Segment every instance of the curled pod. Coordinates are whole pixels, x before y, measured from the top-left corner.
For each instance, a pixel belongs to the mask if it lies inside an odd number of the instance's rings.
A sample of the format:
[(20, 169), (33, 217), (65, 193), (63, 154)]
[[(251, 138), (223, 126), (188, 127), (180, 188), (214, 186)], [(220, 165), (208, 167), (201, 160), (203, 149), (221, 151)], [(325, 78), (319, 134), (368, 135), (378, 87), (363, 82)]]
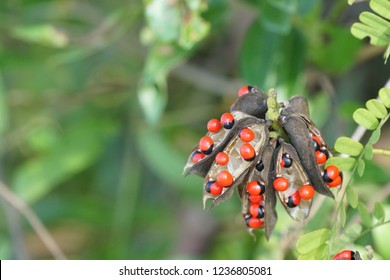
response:
[[(190, 174), (195, 174), (201, 177), (205, 177), (213, 163), (217, 154), (223, 151), (230, 141), (239, 133), (241, 129), (248, 121), (243, 119), (247, 119), (248, 115), (244, 114), (237, 113), (234, 117), (236, 123), (229, 129), (220, 129), (216, 132), (208, 132), (205, 136), (200, 139), (199, 143), (192, 151), (184, 167), (183, 174), (186, 176)], [(213, 145), (209, 151), (208, 149), (208, 144), (210, 149), (211, 143)], [(215, 119), (212, 120), (215, 122)]]
[[(274, 184), (273, 186), (282, 204), (289, 215), (294, 219), (300, 221), (306, 218), (309, 214), (312, 202), (311, 197), (303, 197), (301, 193), (301, 189), (306, 189), (310, 184), (309, 178), (301, 163), (295, 148), (290, 144), (279, 140), (279, 145), (275, 151), (273, 158), (274, 166), (274, 172), (275, 176), (273, 180)], [(281, 163), (285, 154), (288, 154), (292, 162), (290, 167), (286, 168)], [(282, 179), (288, 182), (287, 187), (278, 190), (278, 186), (274, 183), (280, 179)], [(298, 203), (292, 207), (291, 202)]]
[[(242, 208), (242, 214), (250, 233), (257, 228), (264, 228), (266, 237), (268, 240), (273, 231), (276, 224), (277, 218), (276, 209), (275, 211), (276, 198), (274, 190), (269, 187), (271, 169), (269, 164), (259, 164), (263, 162), (270, 163), (275, 149), (276, 142), (275, 139), (270, 139), (256, 157), (245, 178), (239, 187), (239, 190), (241, 194)], [(253, 216), (254, 208), (258, 211), (257, 216)], [(254, 223), (257, 219), (259, 219), (258, 223)], [(262, 225), (257, 227), (260, 223)]]
[(317, 162), (316, 155), (315, 147), (313, 145), (312, 139), (310, 134), (310, 130), (305, 119), (304, 115), (295, 113), (286, 116), (282, 115), (281, 120), (283, 124), (284, 129), (289, 137), (291, 143), (294, 147), (297, 153), (302, 166), (309, 178), (314, 188), (318, 193), (334, 198), (333, 194), (325, 183), (322, 177), (322, 171)]
[[(247, 180), (246, 174), (253, 168), (255, 168), (256, 164), (255, 158), (261, 153), (269, 138), (269, 126), (265, 121), (254, 117), (246, 117), (238, 122), (234, 134), (221, 153), (222, 153), (226, 159), (222, 163), (219, 159), (214, 161), (211, 165), (205, 177), (203, 197), (204, 208), (208, 200), (212, 200), (210, 207), (215, 206), (230, 198), (235, 188), (239, 186), (243, 181)], [(216, 196), (207, 191), (207, 185), (209, 181), (216, 181), (220, 185), (224, 187), (222, 193)], [(245, 145), (251, 145), (254, 152), (254, 158), (250, 161), (241, 154), (241, 147)], [(240, 137), (240, 131), (244, 128), (249, 129), (254, 132), (253, 139), (248, 143), (243, 141)]]

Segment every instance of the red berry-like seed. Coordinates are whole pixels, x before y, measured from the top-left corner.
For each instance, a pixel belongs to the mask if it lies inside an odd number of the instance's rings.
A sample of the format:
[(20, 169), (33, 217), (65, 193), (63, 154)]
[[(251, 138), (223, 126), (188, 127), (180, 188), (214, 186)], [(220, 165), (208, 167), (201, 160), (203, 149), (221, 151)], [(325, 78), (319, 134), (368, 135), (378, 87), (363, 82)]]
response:
[(229, 155), (227, 153), (223, 152), (219, 152), (216, 156), (215, 160), (217, 164), (222, 165), (226, 165), (229, 161)]
[(325, 150), (320, 150), (316, 151), (316, 159), (318, 164), (322, 164), (326, 162), (328, 158), (329, 155), (327, 151)]
[(309, 185), (303, 185), (299, 190), (299, 194), (301, 198), (301, 199), (305, 200), (309, 200), (314, 196), (315, 192), (313, 186)]
[(208, 181), (205, 186), (205, 190), (211, 194), (215, 196), (219, 195), (221, 194), (223, 190), (223, 186), (221, 186), (218, 182), (212, 181)]
[(252, 217), (251, 217), (247, 219), (246, 218), (246, 222), (248, 226), (249, 227), (253, 229), (256, 229), (262, 227), (264, 224), (264, 222), (260, 219)]
[(342, 181), (342, 176), (339, 175), (336, 179), (332, 182), (327, 183), (328, 186), (331, 187), (336, 187), (340, 185), (341, 185)]
[(329, 183), (334, 181), (339, 175), (339, 170), (336, 166), (332, 165), (329, 165), (324, 171), (323, 178), (325, 182)]
[(246, 94), (250, 92), (252, 88), (251, 86), (245, 86), (241, 87), (238, 91), (238, 97), (242, 97), (241, 96)]
[(253, 217), (258, 218), (260, 219), (264, 217), (264, 207), (259, 204), (255, 203), (250, 205), (249, 211), (252, 216)]
[(345, 250), (337, 254), (333, 257), (333, 260), (354, 260), (355, 258), (354, 259), (355, 252), (354, 252), (350, 250)]
[(321, 145), (321, 141), (319, 137), (315, 135), (312, 135), (313, 143), (316, 151), (320, 149)]
[(264, 194), (265, 190), (265, 184), (264, 184), (261, 182), (255, 180), (253, 181), (248, 182), (246, 187), (247, 191), (250, 195), (258, 196)]
[(257, 217), (258, 213), (258, 210), (260, 206), (259, 204), (251, 204), (249, 208), (249, 211), (252, 216), (253, 217)]
[(273, 186), (275, 190), (282, 192), (287, 190), (289, 186), (289, 182), (286, 178), (282, 177), (278, 177), (280, 178), (276, 178), (273, 182)]
[(263, 195), (249, 195), (249, 198), (248, 198), (251, 203), (259, 203), (264, 199)]
[(208, 121), (207, 126), (208, 131), (214, 133), (218, 132), (221, 128), (222, 126), (219, 120), (217, 119), (212, 119)]
[(222, 124), (225, 129), (231, 129), (233, 127), (234, 123), (234, 118), (232, 114), (227, 112), (227, 113), (222, 114), (222, 115), (220, 119), (221, 124)]
[(219, 173), (217, 177), (217, 181), (221, 186), (225, 187), (229, 187), (233, 182), (233, 177), (229, 171), (225, 170)]
[(204, 154), (200, 152), (197, 151), (193, 153), (192, 158), (192, 162), (195, 163), (196, 163), (201, 160), (205, 157), (205, 154)]
[(201, 151), (205, 154), (210, 154), (212, 151), (214, 142), (213, 141), (210, 136), (205, 136), (200, 139), (199, 144), (198, 146)]
[(243, 159), (247, 161), (250, 161), (254, 159), (255, 157), (255, 151), (251, 144), (245, 143), (247, 144), (243, 144), (240, 149), (240, 154)]
[(301, 198), (298, 191), (296, 191), (296, 192), (292, 194), (292, 195), (288, 197), (286, 201), (286, 205), (291, 208), (294, 208), (295, 207), (300, 203), (301, 199)]
[(255, 136), (254, 132), (251, 129), (247, 128), (243, 128), (240, 132), (239, 137), (240, 135), (241, 140), (245, 142), (249, 142), (253, 140)]
[(281, 167), (286, 168), (288, 168), (292, 166), (293, 161), (289, 154), (285, 153), (282, 156), (280, 163)]

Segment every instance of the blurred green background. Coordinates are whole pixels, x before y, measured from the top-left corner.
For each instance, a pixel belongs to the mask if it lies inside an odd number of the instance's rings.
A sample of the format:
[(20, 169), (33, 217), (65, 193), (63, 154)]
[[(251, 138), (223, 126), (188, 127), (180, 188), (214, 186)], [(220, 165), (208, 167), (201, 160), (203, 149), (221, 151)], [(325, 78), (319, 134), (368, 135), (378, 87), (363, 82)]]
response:
[[(331, 147), (340, 135), (351, 135), (355, 128), (351, 114), (369, 98), (375, 98), (379, 89), (389, 79), (390, 70), (383, 60), (384, 47), (375, 47), (352, 36), (349, 27), (357, 21), (360, 12), (369, 9), (367, 1), (348, 6), (347, 1), (293, 0), (209, 0), (82, 1), (68, 0), (8, 0), (0, 2), (0, 174), (3, 185), (0, 200), (0, 259), (52, 259), (52, 255), (29, 223), (4, 196), (8, 188), (28, 204), (50, 233), (68, 259), (295, 259), (295, 239), (305, 231), (328, 226), (335, 202), (324, 199), (320, 208), (305, 227), (300, 227), (279, 209), (279, 221), (273, 237), (268, 243), (260, 230), (255, 241), (247, 232), (240, 215), (240, 204), (237, 196), (220, 206), (207, 211), (202, 209), (202, 179), (195, 176), (183, 177), (182, 171), (188, 155), (206, 131), (206, 123), (211, 118), (218, 118), (234, 101), (239, 87), (250, 84), (264, 90), (274, 86), (278, 91), (280, 101), (297, 94), (308, 96), (313, 119), (322, 130)], [(389, 208), (388, 192), (390, 179), (388, 158), (377, 156), (367, 167), (365, 176), (355, 182), (363, 201), (380, 200)], [(384, 243), (372, 235), (367, 235), (358, 242), (372, 245), (377, 252)], [(378, 147), (388, 148), (390, 132), (387, 128), (382, 135)], [(379, 257), (390, 258), (388, 245)]]

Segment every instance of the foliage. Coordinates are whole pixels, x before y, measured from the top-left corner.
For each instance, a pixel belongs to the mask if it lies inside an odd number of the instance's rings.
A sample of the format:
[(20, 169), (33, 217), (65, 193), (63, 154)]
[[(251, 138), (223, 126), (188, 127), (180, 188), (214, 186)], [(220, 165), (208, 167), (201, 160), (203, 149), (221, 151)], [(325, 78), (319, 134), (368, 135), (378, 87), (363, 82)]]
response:
[[(157, 259), (180, 258), (229, 259), (327, 259), (340, 250), (350, 248), (363, 252), (363, 258), (390, 259), (388, 218), (390, 214), (388, 159), (388, 129), (386, 122), (389, 116), (390, 97), (387, 87), (378, 91), (388, 79), (390, 72), (380, 56), (389, 52), (388, 0), (370, 0), (371, 13), (367, 2), (350, 4), (354, 1), (282, 0), (275, 1), (246, 0), (224, 1), (220, 0), (70, 1), (0, 1), (0, 180), (0, 259), (29, 258), (37, 259), (62, 257), (50, 243), (54, 241), (68, 259)], [(347, 157), (335, 157), (334, 161), (344, 172), (344, 186), (337, 196), (337, 203), (318, 197), (306, 225), (302, 225), (281, 214), (271, 240), (267, 242), (260, 230), (255, 242), (241, 224), (238, 201), (207, 211), (201, 210), (201, 178), (184, 178), (181, 174), (188, 153), (206, 130), (206, 121), (220, 115), (232, 102), (239, 86), (250, 83), (262, 89), (276, 88), (281, 101), (297, 93), (306, 96), (310, 103), (311, 117), (320, 128), (329, 144)], [(360, 139), (348, 138), (359, 123), (371, 133)], [(369, 37), (374, 46), (354, 37)], [(51, 238), (42, 231), (41, 224), (45, 226)]]

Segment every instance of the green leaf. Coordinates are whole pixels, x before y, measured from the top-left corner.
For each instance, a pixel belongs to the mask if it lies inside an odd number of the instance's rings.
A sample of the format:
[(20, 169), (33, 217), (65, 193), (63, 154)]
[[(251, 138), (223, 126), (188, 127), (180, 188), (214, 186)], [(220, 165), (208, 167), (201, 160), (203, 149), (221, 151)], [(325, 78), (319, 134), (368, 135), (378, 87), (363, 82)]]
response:
[(360, 143), (348, 137), (346, 137), (342, 136), (344, 137), (340, 137), (336, 140), (335, 147), (336, 151), (340, 152), (338, 153), (346, 154), (352, 156), (359, 156), (363, 149), (363, 145)]
[(357, 163), (357, 172), (360, 177), (363, 176), (365, 168), (365, 164), (364, 160), (360, 158)]
[(351, 207), (355, 209), (358, 205), (358, 194), (354, 188), (350, 186), (349, 185), (346, 189), (346, 193), (347, 199)]
[(373, 213), (375, 217), (376, 218), (381, 222), (383, 222), (385, 218), (385, 213), (383, 205), (379, 202), (376, 202), (374, 207), (374, 211)]
[(366, 109), (362, 108), (358, 108), (353, 114), (353, 118), (355, 121), (355, 122), (369, 130), (373, 130), (377, 128), (379, 124), (379, 122), (375, 115)]
[(373, 131), (371, 135), (369, 140), (369, 144), (373, 145), (377, 143), (380, 138), (381, 134), (381, 130), (379, 126), (378, 128)]
[(307, 233), (303, 235), (297, 240), (296, 247), (299, 254), (304, 255), (314, 251), (326, 244), (326, 243), (329, 239), (331, 235), (331, 231), (328, 229), (325, 228)]
[(261, 20), (263, 25), (265, 29), (271, 32), (281, 34), (285, 34), (289, 32), (291, 25), (291, 17), (295, 12), (297, 8), (297, 0), (265, 0), (260, 2), (260, 7), (262, 14)]
[(348, 4), (351, 5), (357, 0), (348, 0)]
[(387, 0), (371, 0), (370, 2), (370, 6), (372, 10), (382, 17), (387, 19), (390, 20), (390, 2)]
[(329, 245), (327, 244), (323, 244), (323, 245), (317, 248), (317, 249), (306, 254), (301, 254), (298, 256), (298, 260), (322, 260), (326, 259), (328, 255)]
[(366, 102), (366, 106), (368, 110), (374, 114), (375, 116), (376, 117), (380, 119), (384, 118), (387, 114), (387, 110), (383, 103), (378, 100), (374, 99), (371, 99)]
[(390, 33), (390, 29), (388, 27), (388, 22), (384, 19), (370, 12), (362, 12), (359, 17), (361, 22), (354, 23), (351, 28), (352, 35), (360, 39), (364, 39), (365, 37), (369, 37), (371, 45), (380, 46), (387, 46), (389, 43), (389, 39), (388, 37)]
[(362, 220), (362, 223), (367, 227), (371, 227), (372, 223), (372, 219), (370, 214), (366, 206), (361, 202), (359, 202), (358, 205), (358, 209), (360, 216)]
[(345, 234), (352, 240), (354, 240), (359, 237), (363, 229), (363, 228), (360, 224), (356, 223), (355, 223), (353, 224), (352, 224), (346, 229)]
[(254, 21), (254, 22), (247, 32), (243, 41), (239, 58), (240, 74), (247, 84), (254, 84), (264, 88), (266, 82), (274, 71), (277, 64), (280, 52), (279, 47), (281, 38), (279, 34), (273, 33), (266, 30), (264, 28), (258, 21)]
[(40, 44), (44, 46), (58, 48), (62, 48), (68, 45), (69, 39), (66, 34), (53, 26), (49, 24), (40, 24), (36, 25), (22, 26), (14, 27), (11, 31), (12, 35), (17, 38), (26, 42), (31, 43), (35, 43)]
[(384, 105), (388, 108), (390, 108), (390, 88), (381, 88), (379, 91), (379, 96)]
[(350, 158), (338, 157), (330, 157), (326, 162), (326, 167), (328, 167), (330, 165), (334, 165), (338, 167), (340, 171), (347, 171), (351, 170), (354, 166), (356, 162), (356, 159), (354, 158), (348, 157)]
[[(372, 231), (373, 242), (376, 249), (386, 261), (390, 259), (390, 244), (389, 240), (390, 232), (390, 224), (385, 224), (374, 228)], [(385, 214), (388, 218), (390, 215), (390, 206), (386, 205), (384, 207)]]
[(371, 143), (368, 143), (365, 147), (365, 157), (367, 160), (371, 160), (373, 157), (373, 147)]

